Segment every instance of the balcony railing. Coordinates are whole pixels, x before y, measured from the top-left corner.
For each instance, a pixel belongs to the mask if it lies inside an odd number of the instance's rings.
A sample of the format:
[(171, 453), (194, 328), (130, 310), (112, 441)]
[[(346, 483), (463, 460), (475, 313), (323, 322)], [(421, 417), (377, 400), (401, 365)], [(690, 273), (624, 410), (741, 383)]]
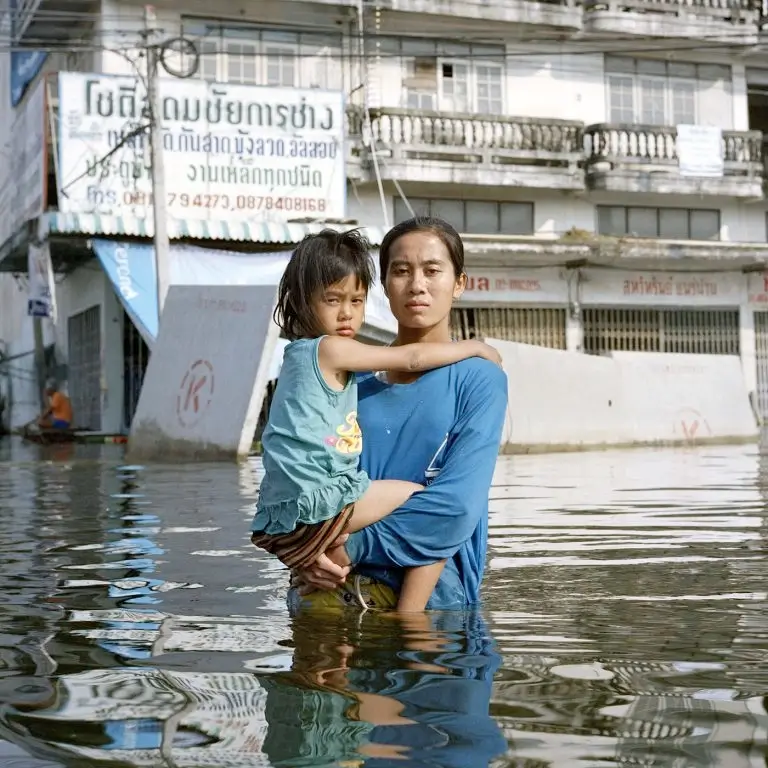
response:
[(581, 29), (582, 15), (581, 0), (365, 0), (365, 5), (372, 16), (383, 10), (389, 14), (390, 24), (397, 24), (396, 16), (407, 13), (411, 18), (401, 20), (397, 29), (405, 34), (434, 34), (435, 16), (453, 18), (457, 21), (471, 19), (475, 25), (482, 25), (484, 29), (490, 32), (500, 23), (553, 26), (558, 28)]
[(582, 156), (582, 124), (573, 121), (531, 118), (491, 117), (468, 114), (414, 111), (402, 109), (382, 108), (370, 110), (372, 140), (377, 148), (389, 148), (394, 155), (406, 151), (410, 157), (451, 160), (466, 163), (485, 163), (492, 166), (500, 166), (518, 163), (567, 166), (577, 164)]
[[(677, 133), (675, 127), (608, 124), (596, 124), (585, 129), (585, 143), (587, 151), (586, 167), (588, 171), (599, 164), (609, 164), (612, 169), (636, 170), (660, 169), (665, 167), (672, 171), (678, 166)], [(762, 157), (762, 133), (758, 131), (723, 131), (724, 175), (733, 177), (760, 178), (763, 172)]]
[(731, 21), (743, 23), (748, 20), (755, 20), (761, 11), (762, 5), (761, 0), (582, 0), (585, 12), (606, 10), (610, 12), (623, 12), (652, 13), (673, 16), (688, 16), (692, 14), (711, 17), (723, 21)]

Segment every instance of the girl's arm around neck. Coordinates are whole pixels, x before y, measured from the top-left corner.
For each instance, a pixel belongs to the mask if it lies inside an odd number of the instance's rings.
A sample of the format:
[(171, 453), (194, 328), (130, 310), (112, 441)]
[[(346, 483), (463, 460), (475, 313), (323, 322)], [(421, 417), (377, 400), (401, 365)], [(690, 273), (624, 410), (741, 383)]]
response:
[(369, 345), (347, 338), (336, 336), (325, 336), (319, 346), (319, 363), (326, 373), (334, 373), (343, 371), (358, 372), (385, 370), (404, 372), (421, 372), (452, 364), (473, 357), (481, 357), (500, 364), (501, 358), (495, 349), (477, 340), (440, 343), (418, 343), (392, 347)]

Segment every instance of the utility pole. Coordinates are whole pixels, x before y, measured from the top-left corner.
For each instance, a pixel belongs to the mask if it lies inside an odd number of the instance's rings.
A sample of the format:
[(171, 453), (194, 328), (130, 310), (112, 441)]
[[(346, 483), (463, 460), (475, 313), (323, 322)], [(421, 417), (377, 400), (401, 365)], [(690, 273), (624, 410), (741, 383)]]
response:
[(157, 33), (155, 7), (147, 5), (145, 9), (145, 37), (147, 60), (147, 94), (150, 113), (150, 127), (151, 173), (155, 260), (156, 264), (157, 286), (158, 323), (160, 323), (165, 300), (170, 282), (170, 246), (167, 225), (167, 198), (163, 157), (163, 144), (162, 125), (163, 113), (158, 84), (159, 66), (159, 49), (154, 39)]

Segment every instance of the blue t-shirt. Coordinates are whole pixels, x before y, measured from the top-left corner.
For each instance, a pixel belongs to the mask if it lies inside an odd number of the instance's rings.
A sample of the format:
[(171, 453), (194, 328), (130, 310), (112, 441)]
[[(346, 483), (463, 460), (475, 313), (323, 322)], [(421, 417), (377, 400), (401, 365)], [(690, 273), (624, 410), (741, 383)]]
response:
[(358, 421), (365, 437), (360, 466), (373, 479), (400, 479), (428, 485), (387, 518), (350, 536), (346, 549), (353, 563), (361, 564), (355, 570), (399, 590), (404, 568), (425, 565), (447, 557), (446, 565), (427, 607), (431, 609), (455, 609), (477, 604), (485, 565), (488, 525), (488, 492), (492, 479), (507, 411), (507, 379), (502, 369), (487, 360), (473, 358), (425, 373), (411, 384), (386, 384), (370, 373), (358, 378)]

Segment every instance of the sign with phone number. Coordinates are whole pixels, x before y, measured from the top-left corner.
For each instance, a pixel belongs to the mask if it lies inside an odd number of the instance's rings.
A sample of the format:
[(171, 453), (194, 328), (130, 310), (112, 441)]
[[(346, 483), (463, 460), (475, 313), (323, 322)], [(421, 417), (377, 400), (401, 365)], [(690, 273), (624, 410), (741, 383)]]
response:
[[(162, 105), (163, 154), (169, 216), (177, 219), (276, 222), (300, 218), (345, 218), (346, 201), (343, 95), (339, 92), (220, 84), (186, 80), (160, 80), (159, 90)], [(60, 120), (59, 153), (59, 201), (60, 211), (151, 218), (152, 180), (146, 97), (142, 83), (133, 77), (64, 72), (59, 74)]]
[[(167, 206), (172, 215), (178, 208), (180, 217), (188, 218), (185, 211), (190, 208), (218, 209), (226, 211), (274, 211), (301, 214), (321, 213), (325, 215), (327, 208), (327, 201), (323, 198), (287, 197), (240, 195), (235, 196), (223, 195), (176, 193), (169, 193), (167, 197)], [(127, 191), (123, 194), (123, 202), (126, 207), (152, 206), (153, 195)]]

